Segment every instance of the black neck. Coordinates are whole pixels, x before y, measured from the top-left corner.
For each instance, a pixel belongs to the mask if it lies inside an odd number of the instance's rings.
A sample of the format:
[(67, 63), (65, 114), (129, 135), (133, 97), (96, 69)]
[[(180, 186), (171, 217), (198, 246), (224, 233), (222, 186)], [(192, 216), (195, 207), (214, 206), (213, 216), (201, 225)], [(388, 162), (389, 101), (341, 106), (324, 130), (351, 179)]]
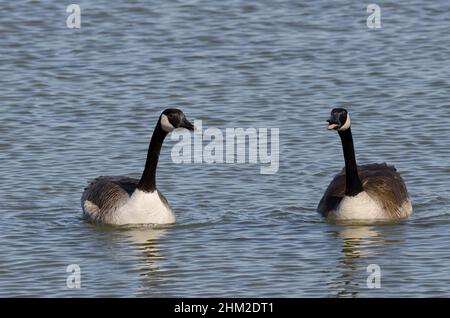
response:
[(339, 133), (342, 143), (345, 161), (346, 179), (346, 185), (345, 194), (349, 196), (354, 196), (363, 191), (364, 191), (361, 181), (358, 174), (357, 166), (356, 162), (354, 146), (352, 136), (351, 130), (350, 128), (344, 131), (339, 131)]
[(147, 192), (153, 192), (156, 188), (156, 171), (160, 153), (163, 142), (167, 134), (161, 127), (159, 119), (158, 122), (153, 133), (149, 147), (144, 171), (137, 187), (140, 190)]

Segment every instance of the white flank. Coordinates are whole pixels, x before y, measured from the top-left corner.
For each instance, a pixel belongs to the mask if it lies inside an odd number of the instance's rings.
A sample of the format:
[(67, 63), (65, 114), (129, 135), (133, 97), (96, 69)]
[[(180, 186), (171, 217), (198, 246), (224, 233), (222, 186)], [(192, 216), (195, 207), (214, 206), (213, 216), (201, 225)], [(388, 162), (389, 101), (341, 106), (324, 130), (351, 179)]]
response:
[(111, 223), (119, 225), (128, 224), (168, 224), (175, 223), (176, 219), (175, 215), (171, 209), (162, 202), (156, 190), (148, 193), (136, 189), (128, 201), (128, 202), (113, 213)]
[(412, 214), (413, 210), (412, 204), (409, 198), (402, 204), (402, 205), (400, 209), (400, 213), (401, 217), (408, 217)]
[(83, 205), (84, 209), (84, 213), (88, 215), (90, 219), (95, 219), (100, 211), (100, 210), (97, 205), (88, 200), (85, 200)]
[(357, 220), (384, 219), (388, 218), (382, 206), (368, 195), (367, 192), (364, 191), (355, 196), (345, 196), (340, 203), (337, 209), (331, 212), (328, 217), (333, 219), (344, 220)]

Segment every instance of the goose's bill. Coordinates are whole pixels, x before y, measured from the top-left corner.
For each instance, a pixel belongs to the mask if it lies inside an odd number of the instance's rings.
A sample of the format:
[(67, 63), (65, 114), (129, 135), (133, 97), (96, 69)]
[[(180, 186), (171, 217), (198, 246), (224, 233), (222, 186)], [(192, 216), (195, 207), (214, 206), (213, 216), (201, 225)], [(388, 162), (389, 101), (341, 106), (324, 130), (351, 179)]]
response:
[(339, 127), (339, 123), (337, 123), (331, 120), (326, 121), (328, 122), (328, 127), (327, 125), (328, 130), (332, 130), (337, 128)]
[(189, 122), (186, 118), (183, 118), (183, 120), (180, 125), (180, 127), (185, 128), (191, 131), (194, 131), (195, 128), (193, 124)]

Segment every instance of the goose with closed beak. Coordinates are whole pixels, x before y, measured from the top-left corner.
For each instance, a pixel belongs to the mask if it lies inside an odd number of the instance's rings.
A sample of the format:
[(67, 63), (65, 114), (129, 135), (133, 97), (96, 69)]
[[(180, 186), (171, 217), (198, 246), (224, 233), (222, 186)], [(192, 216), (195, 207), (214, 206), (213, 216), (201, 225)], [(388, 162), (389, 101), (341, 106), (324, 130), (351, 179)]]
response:
[(168, 133), (172, 132), (175, 128), (185, 128), (193, 132), (194, 127), (186, 118), (183, 112), (177, 109), (167, 109), (162, 112), (159, 118), (153, 133), (150, 143), (144, 170), (141, 179), (130, 178), (125, 176), (104, 176), (96, 178), (86, 187), (81, 199), (81, 203), (84, 215), (87, 219), (94, 223), (99, 223), (119, 225), (130, 224), (167, 224), (174, 223), (176, 219), (175, 215), (168, 203), (166, 199), (156, 187), (156, 171), (160, 153), (163, 142)]

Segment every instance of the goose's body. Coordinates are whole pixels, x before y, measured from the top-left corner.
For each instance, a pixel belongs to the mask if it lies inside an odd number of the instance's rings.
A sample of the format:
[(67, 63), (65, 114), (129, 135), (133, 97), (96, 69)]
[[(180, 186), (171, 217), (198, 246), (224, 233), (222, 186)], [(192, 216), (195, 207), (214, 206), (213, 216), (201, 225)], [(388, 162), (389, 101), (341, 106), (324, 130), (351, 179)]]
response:
[(147, 192), (137, 189), (140, 180), (121, 176), (116, 177), (98, 177), (91, 182), (86, 189), (82, 197), (82, 205), (84, 213), (89, 219), (95, 223), (100, 223), (121, 225), (126, 224), (145, 224), (149, 223), (158, 224), (167, 224), (176, 222), (176, 218), (166, 199), (158, 189), (151, 192)]
[(407, 217), (412, 213), (412, 208), (403, 179), (393, 166), (389, 166), (385, 163), (381, 164), (376, 164), (358, 165), (358, 173), (361, 180), (364, 191), (361, 192), (354, 196), (345, 196), (346, 182), (346, 177), (345, 168), (338, 174), (334, 178), (328, 187), (319, 204), (318, 209), (320, 214), (331, 219), (399, 219)]
[(155, 128), (149, 147), (145, 168), (143, 173), (141, 179), (135, 179), (123, 176), (113, 176), (99, 177), (95, 179), (86, 187), (81, 199), (81, 203), (84, 215), (87, 219), (94, 223), (101, 223), (118, 225), (131, 224), (167, 224), (174, 223), (176, 218), (166, 199), (156, 187), (156, 170), (163, 141), (168, 133), (172, 131), (176, 128), (183, 127), (193, 131), (193, 125), (187, 121), (183, 113), (176, 109), (167, 109), (161, 115)]
[(394, 167), (386, 164), (370, 164), (357, 166), (351, 130), (351, 122), (350, 117), (345, 109), (333, 109), (329, 122), (328, 128), (337, 130), (342, 141), (345, 163), (345, 167), (331, 182), (319, 203), (317, 211), (323, 216), (335, 220), (393, 220), (407, 218), (412, 212), (412, 207), (405, 183)]

